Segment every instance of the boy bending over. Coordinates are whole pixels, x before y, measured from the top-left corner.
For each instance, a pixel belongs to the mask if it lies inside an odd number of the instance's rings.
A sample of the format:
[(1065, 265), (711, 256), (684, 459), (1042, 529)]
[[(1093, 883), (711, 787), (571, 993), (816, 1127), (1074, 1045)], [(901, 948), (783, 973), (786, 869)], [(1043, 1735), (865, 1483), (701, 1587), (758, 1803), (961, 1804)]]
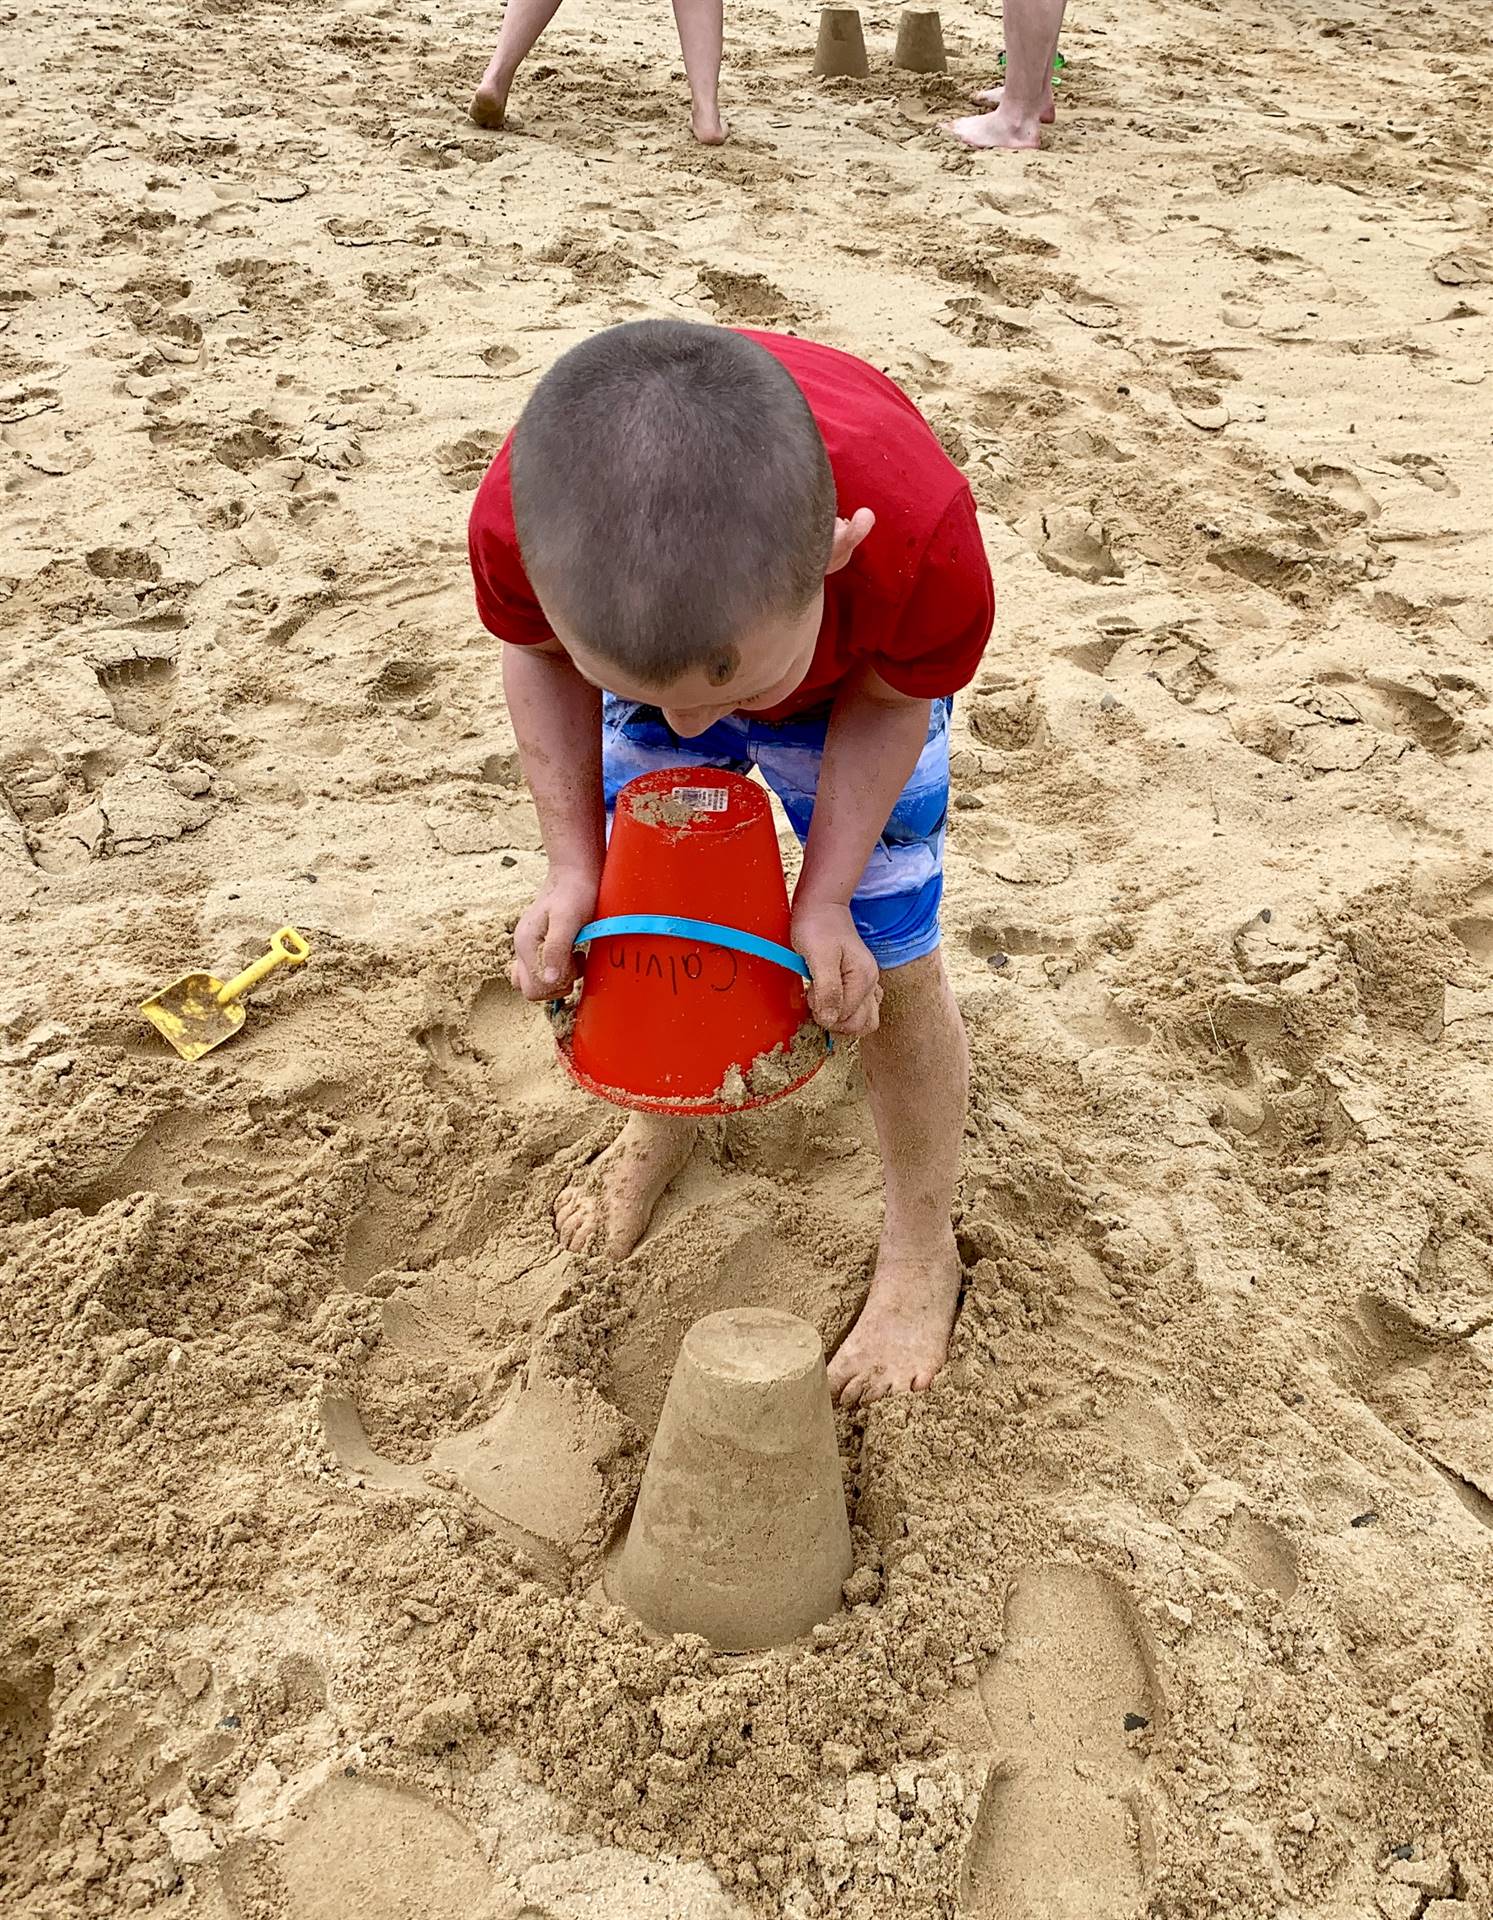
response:
[[(793, 941), (811, 969), (810, 1012), (831, 1033), (858, 1038), (884, 1168), (885, 1210), (875, 1273), (863, 1311), (830, 1363), (831, 1386), (845, 1405), (928, 1386), (945, 1360), (961, 1281), (951, 1217), (967, 1100), (967, 1040), (938, 951), (951, 695), (973, 677), (993, 623), (992, 585), (970, 490), (908, 398), (866, 363), (803, 339), (652, 320), (607, 331), (567, 353), (541, 381), (476, 496), (468, 537), (480, 619), (504, 643), (504, 688), (549, 861), (546, 885), (515, 928), (515, 984), (534, 1002), (562, 996), (578, 978), (573, 938), (594, 913), (609, 810), (621, 785), (644, 770), (702, 764), (763, 772), (806, 848), (792, 910)], [(564, 1245), (627, 1255), (693, 1148), (697, 1121), (636, 1112), (593, 1168), (559, 1198), (555, 1219)]]

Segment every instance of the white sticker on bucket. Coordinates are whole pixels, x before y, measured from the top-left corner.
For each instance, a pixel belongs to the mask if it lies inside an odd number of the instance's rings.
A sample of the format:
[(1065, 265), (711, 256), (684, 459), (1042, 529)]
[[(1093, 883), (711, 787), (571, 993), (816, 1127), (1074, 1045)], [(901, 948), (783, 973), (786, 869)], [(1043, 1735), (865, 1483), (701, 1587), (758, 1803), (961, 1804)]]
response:
[(713, 813), (724, 813), (729, 807), (729, 794), (726, 788), (677, 786), (671, 790), (671, 798), (689, 806)]

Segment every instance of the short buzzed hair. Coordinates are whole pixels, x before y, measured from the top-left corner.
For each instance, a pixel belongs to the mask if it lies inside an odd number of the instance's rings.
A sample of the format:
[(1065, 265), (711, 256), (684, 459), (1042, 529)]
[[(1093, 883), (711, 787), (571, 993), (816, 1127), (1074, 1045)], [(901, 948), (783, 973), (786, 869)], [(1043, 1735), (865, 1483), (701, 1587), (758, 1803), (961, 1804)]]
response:
[(786, 368), (764, 348), (725, 327), (669, 321), (642, 321), (610, 329), (568, 351), (540, 381), (519, 420), (511, 447), (512, 504), (521, 554), (532, 585), (585, 648), (649, 686), (666, 687), (694, 668), (721, 685), (737, 671), (741, 634), (758, 619), (801, 612), (822, 583), (832, 547), (836, 507), (835, 486), (823, 441), (807, 402)]

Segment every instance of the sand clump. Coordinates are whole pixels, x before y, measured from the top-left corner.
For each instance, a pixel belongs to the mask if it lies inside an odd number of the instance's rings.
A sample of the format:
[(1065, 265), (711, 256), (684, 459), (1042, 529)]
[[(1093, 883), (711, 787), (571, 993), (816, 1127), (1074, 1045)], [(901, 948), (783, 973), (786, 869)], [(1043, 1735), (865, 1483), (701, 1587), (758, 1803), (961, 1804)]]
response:
[[(1040, 157), (958, 155), (933, 130), (995, 55), (985, 23), (947, 19), (949, 74), (814, 81), (802, 17), (774, 5), (734, 30), (736, 144), (705, 156), (679, 131), (670, 20), (630, 2), (605, 47), (561, 13), (512, 140), (458, 126), (470, 79), (439, 20), (248, 4), (186, 38), (169, 10), (64, 15), (49, 1), (1, 29), (6, 59), (0, 391), (8, 538), (0, 569), (0, 1128), (0, 1879), (19, 1914), (297, 1920), (323, 1914), (1001, 1920), (1055, 1894), (1057, 1844), (1091, 1906), (1108, 1888), (1164, 1920), (1484, 1917), (1493, 1907), (1489, 1605), (1493, 988), (1493, 491), (1466, 421), (1485, 393), (1486, 52), (1470, 6), (1347, 17), (1287, 6), (1242, 39), (1231, 14), (1102, 5), (1069, 23), (1058, 120)], [(581, 335), (631, 314), (811, 323), (903, 382), (971, 473), (998, 582), (997, 642), (955, 717), (944, 953), (972, 1038), (973, 1088), (956, 1229), (967, 1280), (949, 1366), (929, 1395), (835, 1417), (853, 1560), (841, 1610), (793, 1645), (740, 1657), (646, 1635), (600, 1588), (689, 1325), (727, 1307), (792, 1311), (831, 1349), (853, 1318), (877, 1252), (880, 1174), (850, 1047), (790, 1100), (714, 1123), (635, 1254), (615, 1269), (557, 1248), (552, 1205), (616, 1124), (557, 1068), (551, 1027), (508, 984), (512, 929), (545, 866), (463, 567), (469, 494), (542, 368)], [(315, 950), (221, 1050), (189, 1067), (135, 1013), (143, 996), (191, 966), (242, 967), (288, 922)], [(109, 62), (108, 121), (79, 125), (72, 42)]]
[[(682, 828), (694, 826), (701, 821), (702, 810), (701, 793), (719, 792), (724, 794), (726, 790), (697, 785), (693, 787), (680, 786), (671, 790), (648, 791), (629, 797), (628, 806), (636, 818), (646, 825)], [(714, 808), (706, 808), (707, 825)]]
[(805, 1020), (790, 1041), (756, 1056), (745, 1074), (747, 1089), (755, 1096), (771, 1095), (783, 1091), (813, 1071), (822, 1063), (829, 1046), (826, 1034), (814, 1021)]
[(811, 1020), (804, 1020), (790, 1040), (758, 1054), (745, 1068), (734, 1066), (728, 1070), (713, 1101), (728, 1108), (736, 1108), (779, 1096), (814, 1072), (825, 1060), (829, 1047), (826, 1031)]

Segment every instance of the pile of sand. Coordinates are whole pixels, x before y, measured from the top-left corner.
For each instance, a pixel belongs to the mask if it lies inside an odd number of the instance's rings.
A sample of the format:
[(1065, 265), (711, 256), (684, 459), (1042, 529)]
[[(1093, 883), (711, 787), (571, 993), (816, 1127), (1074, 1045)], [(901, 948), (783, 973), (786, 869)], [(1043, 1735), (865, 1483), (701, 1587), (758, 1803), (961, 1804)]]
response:
[[(0, 896), (3, 900), (0, 1438), (7, 1464), (0, 1626), (0, 1876), (26, 1915), (702, 1916), (1154, 1915), (1473, 1917), (1493, 1885), (1493, 1270), (1493, 549), (1486, 423), (1493, 277), (1483, 23), (1470, 5), (1223, 8), (1165, 0), (1082, 9), (1048, 153), (993, 162), (955, 155), (931, 129), (992, 66), (994, 17), (948, 13), (949, 76), (891, 73), (892, 14), (869, 11), (870, 82), (807, 81), (811, 21), (792, 8), (733, 8), (732, 146), (689, 146), (666, 8), (566, 12), (519, 92), (520, 135), (479, 137), (458, 112), (493, 25), (485, 10), (121, 3), (106, 12), (38, 4), (4, 26), (0, 389), (7, 537), (0, 559)], [(469, 494), (539, 368), (586, 332), (646, 312), (797, 325), (882, 364), (918, 398), (978, 488), (1000, 592), (998, 640), (959, 716), (947, 944), (977, 1063), (959, 1229), (970, 1282), (950, 1367), (931, 1394), (839, 1420), (856, 1555), (847, 1611), (800, 1648), (741, 1660), (647, 1639), (593, 1592), (603, 1546), (630, 1502), (679, 1338), (699, 1314), (740, 1301), (791, 1307), (835, 1340), (854, 1314), (876, 1242), (879, 1173), (847, 1049), (794, 1101), (715, 1130), (637, 1255), (616, 1271), (556, 1251), (549, 1208), (616, 1123), (559, 1074), (546, 1024), (507, 987), (508, 932), (542, 865), (462, 551)], [(190, 965), (241, 965), (287, 920), (315, 943), (313, 963), (267, 986), (233, 1044), (188, 1068), (135, 1015), (139, 997)]]

